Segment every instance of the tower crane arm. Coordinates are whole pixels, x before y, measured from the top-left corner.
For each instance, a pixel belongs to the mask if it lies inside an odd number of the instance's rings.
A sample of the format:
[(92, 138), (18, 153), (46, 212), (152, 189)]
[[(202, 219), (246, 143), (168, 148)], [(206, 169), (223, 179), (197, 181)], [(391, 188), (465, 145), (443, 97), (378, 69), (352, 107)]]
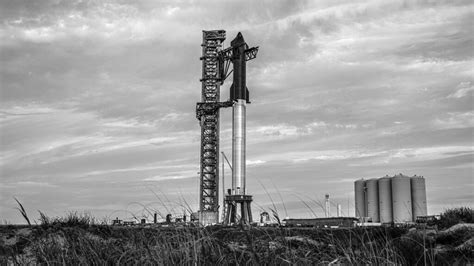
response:
[(224, 152), (221, 152), (221, 153), (226, 161), (231, 170), (233, 170), (232, 166), (229, 161)]

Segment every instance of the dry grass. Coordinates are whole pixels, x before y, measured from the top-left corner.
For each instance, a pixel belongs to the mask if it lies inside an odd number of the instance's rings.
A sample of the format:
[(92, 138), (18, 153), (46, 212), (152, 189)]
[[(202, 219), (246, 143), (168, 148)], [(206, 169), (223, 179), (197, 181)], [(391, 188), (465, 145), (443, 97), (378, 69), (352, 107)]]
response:
[[(415, 265), (446, 263), (455, 261), (465, 263), (473, 262), (472, 251), (458, 251), (454, 248), (447, 252), (436, 254), (436, 237), (423, 241), (422, 231), (408, 232), (408, 229), (392, 228), (315, 229), (311, 228), (254, 228), (243, 230), (239, 228), (209, 227), (204, 228), (192, 227), (151, 227), (137, 226), (129, 227), (101, 225), (93, 225), (85, 226), (81, 223), (51, 223), (47, 226), (41, 225), (30, 227), (30, 234), (24, 235), (16, 245), (5, 245), (0, 250), (0, 264), (24, 264), (29, 263), (53, 265), (100, 264), (137, 264), (188, 265), (217, 264), (221, 265), (236, 264), (242, 265), (337, 264), (392, 264)], [(19, 230), (12, 227), (11, 231)]]
[(27, 264), (64, 265), (91, 264), (190, 265), (289, 265), (324, 264), (427, 265), (461, 263), (466, 264), (474, 262), (471, 243), (474, 233), (468, 229), (440, 234), (427, 233), (425, 229), (389, 228), (317, 229), (311, 228), (257, 227), (248, 229), (225, 227), (176, 227), (138, 226), (128, 227), (99, 224), (92, 216), (85, 214), (71, 213), (65, 217), (51, 218), (40, 212), (40, 225), (23, 228), (7, 225), (0, 228), (3, 243), (0, 247), (0, 264)]

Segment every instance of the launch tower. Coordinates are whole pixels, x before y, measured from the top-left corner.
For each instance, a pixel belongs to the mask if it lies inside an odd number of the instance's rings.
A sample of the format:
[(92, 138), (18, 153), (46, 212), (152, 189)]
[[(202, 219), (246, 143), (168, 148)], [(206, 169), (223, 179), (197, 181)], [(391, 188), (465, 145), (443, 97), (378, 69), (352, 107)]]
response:
[[(245, 106), (249, 101), (249, 94), (246, 84), (246, 61), (254, 59), (258, 51), (258, 47), (248, 48), (240, 32), (231, 43), (231, 47), (221, 50), (222, 43), (225, 39), (225, 31), (220, 30), (203, 31), (202, 58), (202, 98), (196, 107), (196, 116), (201, 125), (201, 149), (200, 172), (200, 202), (199, 219), (201, 224), (206, 225), (218, 222), (219, 178), (219, 109), (225, 107), (233, 107), (233, 147), (232, 158), (233, 168), (231, 193), (225, 197), (226, 211), (224, 224), (236, 223), (237, 207), (241, 206), (241, 223), (248, 224), (252, 221), (250, 204), (252, 197), (245, 194)], [(225, 102), (220, 102), (220, 86), (233, 71), (233, 83), (230, 89), (230, 100)], [(233, 63), (233, 70), (228, 74), (230, 63)]]
[(201, 129), (200, 168), (200, 194), (199, 219), (200, 223), (206, 225), (218, 222), (219, 194), (218, 196), (219, 168), (219, 109), (223, 104), (219, 102), (221, 81), (220, 60), (219, 53), (222, 47), (222, 43), (225, 39), (225, 31), (221, 30), (215, 30), (213, 31), (203, 31), (202, 56), (202, 77), (200, 81), (202, 82), (202, 91), (201, 102), (197, 103), (196, 110), (196, 117), (200, 121)]

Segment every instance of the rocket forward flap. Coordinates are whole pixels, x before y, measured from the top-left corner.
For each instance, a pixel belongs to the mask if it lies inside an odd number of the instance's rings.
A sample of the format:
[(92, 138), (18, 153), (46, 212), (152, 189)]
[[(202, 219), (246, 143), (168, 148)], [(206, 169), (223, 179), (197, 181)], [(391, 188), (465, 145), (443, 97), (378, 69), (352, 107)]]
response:
[(231, 101), (234, 101), (236, 98), (234, 86), (233, 82), (230, 88), (230, 91), (229, 96)]
[(249, 91), (247, 87), (245, 87), (245, 90), (238, 90), (234, 84), (232, 84), (230, 88), (230, 100), (232, 101), (236, 101), (240, 99), (245, 100), (246, 100), (247, 103), (250, 103), (249, 98)]

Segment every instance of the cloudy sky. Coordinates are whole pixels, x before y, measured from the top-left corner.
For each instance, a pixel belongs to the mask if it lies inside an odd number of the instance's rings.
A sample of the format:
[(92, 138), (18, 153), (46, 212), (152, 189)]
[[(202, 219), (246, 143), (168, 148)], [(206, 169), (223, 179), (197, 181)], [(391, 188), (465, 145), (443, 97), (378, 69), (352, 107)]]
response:
[[(474, 206), (473, 94), (474, 87), (473, 52), (473, 1), (363, 1), (346, 0), (308, 1), (120, 1), (2, 0), (0, 6), (0, 99), (0, 176), (0, 220), (14, 223), (23, 222), (17, 210), (13, 197), (17, 197), (34, 219), (40, 210), (51, 216), (63, 215), (69, 211), (87, 211), (98, 217), (130, 217), (131, 212), (139, 216), (148, 215), (143, 206), (161, 211), (181, 213), (185, 202), (197, 210), (200, 136), (199, 124), (195, 117), (195, 103), (200, 100), (201, 50), (202, 30), (225, 29), (228, 35), (225, 45), (241, 30), (249, 46), (260, 46), (259, 56), (248, 64), (248, 82), (252, 103), (248, 108), (248, 191), (254, 195), (254, 212), (269, 208), (273, 199), (282, 216), (305, 217), (324, 214), (319, 204), (328, 192), (335, 203), (340, 203), (345, 214), (354, 215), (353, 180), (360, 178), (372, 178), (401, 173), (426, 176), (428, 211), (433, 214), (454, 206)], [(231, 156), (231, 109), (221, 111), (221, 148)], [(228, 99), (229, 81), (222, 88), (222, 100)]]

